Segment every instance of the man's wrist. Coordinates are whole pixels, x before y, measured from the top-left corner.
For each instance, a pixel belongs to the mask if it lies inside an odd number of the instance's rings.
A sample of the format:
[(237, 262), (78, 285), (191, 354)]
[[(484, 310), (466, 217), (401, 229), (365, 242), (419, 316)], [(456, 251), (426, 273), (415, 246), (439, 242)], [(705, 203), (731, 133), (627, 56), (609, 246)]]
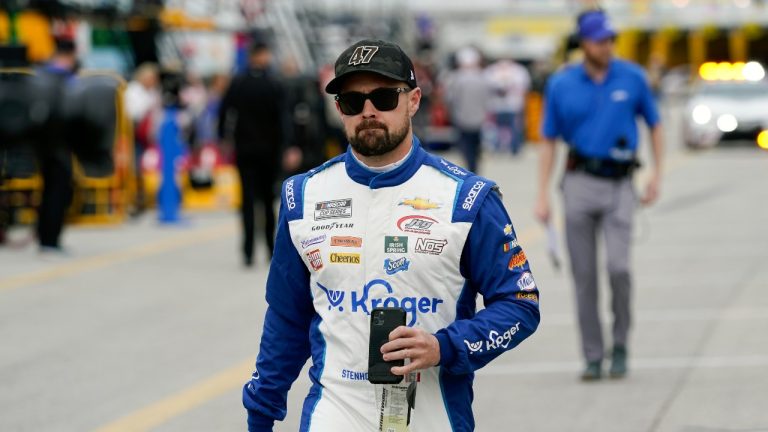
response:
[(444, 367), (448, 367), (454, 362), (456, 355), (455, 349), (453, 347), (450, 338), (444, 331), (440, 331), (434, 334), (434, 335), (437, 340), (439, 345), (440, 357), (439, 361), (437, 365)]

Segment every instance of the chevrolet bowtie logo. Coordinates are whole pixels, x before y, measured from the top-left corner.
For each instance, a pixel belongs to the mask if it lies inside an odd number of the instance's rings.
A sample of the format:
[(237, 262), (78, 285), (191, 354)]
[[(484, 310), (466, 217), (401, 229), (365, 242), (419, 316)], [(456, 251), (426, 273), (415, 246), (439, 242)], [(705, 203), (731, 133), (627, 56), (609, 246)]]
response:
[(440, 204), (435, 203), (427, 199), (417, 197), (413, 199), (406, 199), (400, 202), (399, 205), (404, 205), (409, 206), (416, 210), (425, 210), (436, 209), (440, 208)]

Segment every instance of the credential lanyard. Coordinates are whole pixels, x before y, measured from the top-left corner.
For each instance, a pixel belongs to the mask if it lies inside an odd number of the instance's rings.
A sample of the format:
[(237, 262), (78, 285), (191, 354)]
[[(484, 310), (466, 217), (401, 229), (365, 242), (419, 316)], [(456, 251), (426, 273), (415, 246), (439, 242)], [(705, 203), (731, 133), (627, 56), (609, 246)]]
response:
[(378, 384), (374, 385), (376, 397), (376, 404), (379, 414), (378, 423), (379, 425), (378, 432), (409, 432), (408, 426), (410, 418), (410, 406), (408, 400), (408, 390), (411, 385), (415, 386), (419, 378), (419, 374), (411, 371), (400, 384)]

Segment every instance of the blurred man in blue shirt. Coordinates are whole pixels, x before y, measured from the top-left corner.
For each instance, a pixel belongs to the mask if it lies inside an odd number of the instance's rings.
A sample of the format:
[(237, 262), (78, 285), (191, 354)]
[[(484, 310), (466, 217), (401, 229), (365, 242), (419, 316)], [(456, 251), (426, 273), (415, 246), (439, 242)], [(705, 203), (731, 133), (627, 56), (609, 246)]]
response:
[(627, 342), (630, 323), (630, 293), (631, 289), (630, 250), (633, 216), (637, 198), (632, 184), (632, 173), (639, 165), (636, 158), (638, 144), (637, 117), (641, 116), (651, 130), (652, 152), (654, 161), (651, 177), (641, 201), (646, 206), (658, 198), (660, 184), (663, 146), (659, 114), (644, 72), (635, 64), (613, 58), (615, 34), (603, 10), (589, 10), (578, 17), (578, 35), (584, 55), (583, 62), (567, 66), (551, 77), (547, 85), (543, 129), (544, 142), (540, 158), (539, 196), (535, 211), (540, 221), (547, 222), (550, 216), (549, 189), (554, 163), (556, 138), (561, 137), (570, 148), (562, 185), (566, 226), (566, 235), (577, 300), (579, 325), (586, 368), (581, 377), (585, 380), (601, 379), (604, 347), (598, 307), (597, 238), (599, 230), (605, 235), (607, 265), (612, 296), (611, 306), (613, 315), (611, 378), (622, 378), (627, 372)]

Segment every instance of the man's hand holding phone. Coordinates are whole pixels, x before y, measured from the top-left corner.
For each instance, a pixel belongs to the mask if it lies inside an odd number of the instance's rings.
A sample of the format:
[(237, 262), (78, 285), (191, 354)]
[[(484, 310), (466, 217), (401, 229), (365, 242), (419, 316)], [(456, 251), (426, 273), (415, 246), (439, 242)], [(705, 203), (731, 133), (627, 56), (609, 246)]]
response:
[(389, 334), (389, 342), (380, 347), (385, 361), (390, 361), (406, 359), (410, 359), (410, 363), (401, 367), (397, 366), (391, 368), (391, 372), (396, 375), (405, 375), (411, 372), (426, 369), (430, 367), (438, 365), (440, 361), (440, 347), (437, 338), (433, 335), (421, 329), (403, 326), (399, 326)]

